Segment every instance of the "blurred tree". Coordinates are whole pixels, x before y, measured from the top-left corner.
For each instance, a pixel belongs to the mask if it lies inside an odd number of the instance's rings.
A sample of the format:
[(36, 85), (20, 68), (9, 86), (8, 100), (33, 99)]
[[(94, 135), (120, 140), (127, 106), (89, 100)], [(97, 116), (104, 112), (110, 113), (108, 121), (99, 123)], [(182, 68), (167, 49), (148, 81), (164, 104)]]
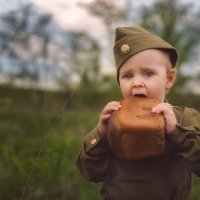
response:
[(95, 87), (101, 79), (100, 76), (100, 48), (98, 42), (93, 39), (85, 33), (77, 32), (70, 32), (69, 36), (68, 34), (69, 40), (69, 51), (70, 57), (69, 61), (68, 61), (73, 68), (74, 72), (81, 78), (83, 75), (82, 83), (84, 87), (89, 87), (92, 83), (93, 87)]
[[(0, 64), (3, 73), (7, 75), (7, 81), (12, 85), (18, 85), (22, 86), (35, 88), (37, 93), (36, 104), (37, 108), (39, 109), (43, 108), (44, 104), (44, 96), (41, 90), (41, 82), (48, 79), (49, 73), (52, 79), (59, 73), (55, 73), (56, 69), (52, 63), (49, 62), (49, 57), (51, 56), (49, 53), (50, 39), (48, 38), (52, 37), (49, 30), (50, 30), (52, 23), (52, 18), (50, 14), (46, 13), (39, 13), (37, 9), (32, 4), (28, 4), (24, 6), (19, 8), (19, 10), (15, 10), (11, 12), (6, 13), (0, 16), (0, 21), (1, 25), (0, 34), (1, 35), (0, 40), (0, 49), (1, 57)], [(65, 73), (60, 73), (60, 76), (64, 74)], [(3, 70), (5, 68), (8, 70)], [(59, 71), (59, 68), (56, 70)]]
[(89, 3), (81, 3), (81, 5), (87, 9), (88, 9), (89, 12), (94, 15), (101, 18), (103, 22), (106, 27), (108, 39), (111, 41), (112, 41), (113, 33), (114, 29), (114, 25), (118, 24), (118, 23), (122, 22), (126, 15), (126, 8), (123, 2), (120, 3), (120, 1), (101, 0), (96, 0)]
[[(9, 66), (11, 72), (7, 71), (12, 81), (16, 79), (24, 80), (31, 85), (37, 88), (40, 77), (41, 66), (38, 66), (36, 58), (41, 57), (45, 58), (47, 53), (46, 51), (48, 43), (48, 36), (46, 28), (48, 26), (51, 19), (51, 16), (47, 14), (42, 15), (38, 15), (38, 18), (33, 25), (33, 16), (32, 18), (34, 12), (30, 4), (20, 8), (19, 12), (15, 11), (10, 12), (5, 14), (1, 16), (1, 23), (3, 27), (0, 32), (1, 36), (1, 40), (2, 44), (0, 49), (1, 55), (5, 61), (1, 63), (2, 67), (5, 63), (6, 59)], [(36, 48), (37, 42), (41, 48)], [(42, 36), (43, 40), (39, 39), (41, 38), (34, 35)], [(33, 39), (36, 42), (33, 45)], [(11, 67), (11, 63), (14, 64)]]
[(199, 42), (200, 27), (197, 20), (200, 16), (200, 7), (195, 9), (194, 4), (190, 3), (183, 3), (179, 0), (156, 0), (151, 6), (147, 7), (142, 7), (141, 12), (141, 25), (149, 30), (153, 31), (153, 32), (158, 34), (162, 37), (168, 41), (177, 48), (180, 55), (178, 66), (179, 67), (185, 62), (189, 61), (191, 59), (196, 55), (195, 51), (196, 46), (200, 43)]
[[(99, 0), (98, 0), (94, 0), (96, 1), (92, 1), (89, 3), (80, 3), (80, 5), (87, 9), (92, 15), (96, 16), (101, 19), (105, 28), (106, 34), (104, 34), (104, 38), (97, 42), (101, 43), (103, 41), (102, 40), (107, 43), (107, 47), (103, 49), (105, 57), (110, 63), (110, 65), (114, 65), (112, 57), (112, 49), (114, 38), (114, 33), (116, 25), (123, 22), (126, 15), (126, 6), (124, 2), (122, 1)], [(104, 87), (102, 81), (102, 88)]]
[(100, 69), (100, 49), (99, 44), (86, 33), (67, 31), (59, 27), (53, 20), (51, 15), (47, 13), (42, 13), (37, 10), (39, 9), (30, 4), (29, 4), (16, 11), (10, 12), (0, 16), (0, 22), (3, 28), (0, 31), (2, 42), (0, 48), (1, 56), (5, 56), (0, 63), (2, 70), (6, 60), (9, 65), (10, 71), (8, 72), (10, 79), (13, 83), (20, 79), (27, 82), (30, 82), (29, 87), (31, 86), (37, 89), (41, 88), (41, 81), (46, 82), (50, 81), (61, 88), (68, 89), (73, 86), (74, 80), (80, 79), (83, 73), (84, 74), (83, 85), (95, 84), (97, 82)]

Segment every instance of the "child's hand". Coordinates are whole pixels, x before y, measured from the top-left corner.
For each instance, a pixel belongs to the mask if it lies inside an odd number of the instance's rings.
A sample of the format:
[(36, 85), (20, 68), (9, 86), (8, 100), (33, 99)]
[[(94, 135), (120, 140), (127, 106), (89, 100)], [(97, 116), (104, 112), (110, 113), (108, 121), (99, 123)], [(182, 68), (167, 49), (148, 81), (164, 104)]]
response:
[(114, 101), (110, 102), (103, 108), (103, 109), (101, 113), (99, 121), (97, 126), (99, 133), (100, 137), (102, 137), (106, 136), (107, 132), (107, 128), (109, 119), (112, 112), (113, 111), (114, 111), (118, 110), (121, 106), (120, 102)]
[(177, 122), (173, 109), (172, 105), (168, 103), (161, 103), (157, 105), (152, 108), (152, 112), (155, 113), (159, 114), (162, 113), (164, 115), (165, 123), (166, 134), (169, 134), (175, 129)]

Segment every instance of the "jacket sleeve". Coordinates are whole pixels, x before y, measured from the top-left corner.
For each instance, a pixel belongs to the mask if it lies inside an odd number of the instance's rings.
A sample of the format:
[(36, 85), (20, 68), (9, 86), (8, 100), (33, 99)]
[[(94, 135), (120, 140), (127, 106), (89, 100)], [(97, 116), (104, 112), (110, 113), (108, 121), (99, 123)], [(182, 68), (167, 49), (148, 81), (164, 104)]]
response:
[(108, 145), (106, 138), (100, 138), (97, 128), (95, 128), (88, 134), (84, 137), (82, 146), (77, 159), (76, 164), (82, 176), (88, 180), (96, 182), (100, 182), (104, 180), (107, 176), (106, 175), (107, 169), (109, 165), (110, 153)]
[(182, 157), (186, 162), (191, 170), (192, 171), (198, 176), (200, 176), (200, 113), (193, 109), (187, 108), (186, 107), (180, 115), (180, 112), (175, 112), (176, 114), (178, 123), (175, 130), (169, 135), (168, 134), (167, 138), (172, 145), (174, 149), (176, 154)]

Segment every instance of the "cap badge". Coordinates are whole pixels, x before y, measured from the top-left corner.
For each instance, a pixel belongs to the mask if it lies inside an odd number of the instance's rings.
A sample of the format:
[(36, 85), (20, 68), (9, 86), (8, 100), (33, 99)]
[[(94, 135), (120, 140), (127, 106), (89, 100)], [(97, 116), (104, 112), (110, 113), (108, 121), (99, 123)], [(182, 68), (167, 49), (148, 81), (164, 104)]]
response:
[(127, 44), (123, 44), (121, 47), (121, 52), (122, 54), (126, 54), (129, 53), (130, 49), (129, 45)]

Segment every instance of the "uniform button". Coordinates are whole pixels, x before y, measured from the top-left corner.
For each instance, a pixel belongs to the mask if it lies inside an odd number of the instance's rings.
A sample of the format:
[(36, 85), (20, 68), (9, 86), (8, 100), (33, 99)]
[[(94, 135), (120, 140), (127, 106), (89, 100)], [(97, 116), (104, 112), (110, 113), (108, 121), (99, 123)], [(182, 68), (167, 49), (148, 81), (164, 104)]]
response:
[(96, 144), (97, 141), (94, 137), (91, 141), (92, 146), (93, 145)]
[(121, 52), (122, 54), (126, 54), (129, 53), (130, 49), (129, 45), (127, 44), (123, 44), (121, 47)]

